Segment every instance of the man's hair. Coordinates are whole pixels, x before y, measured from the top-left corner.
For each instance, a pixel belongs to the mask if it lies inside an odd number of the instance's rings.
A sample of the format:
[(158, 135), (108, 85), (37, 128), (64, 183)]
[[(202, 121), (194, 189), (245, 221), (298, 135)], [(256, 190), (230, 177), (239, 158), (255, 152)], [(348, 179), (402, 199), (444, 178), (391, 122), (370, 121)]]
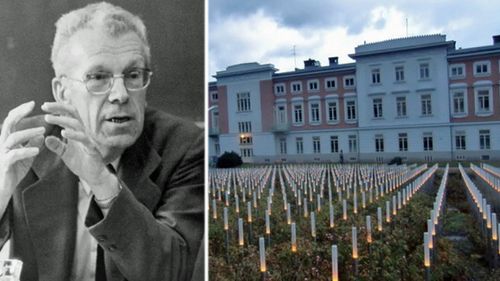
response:
[(61, 16), (55, 25), (56, 31), (53, 43), (51, 57), (53, 68), (57, 76), (61, 75), (62, 67), (59, 61), (60, 51), (68, 44), (71, 37), (77, 32), (81, 30), (90, 29), (99, 30), (104, 32), (111, 37), (116, 38), (126, 33), (131, 32), (136, 33), (143, 43), (144, 47), (144, 53), (147, 66), (150, 62), (150, 49), (146, 34), (146, 27), (140, 18), (127, 11), (120, 7), (105, 2), (101, 2), (88, 5), (82, 8), (70, 12)]

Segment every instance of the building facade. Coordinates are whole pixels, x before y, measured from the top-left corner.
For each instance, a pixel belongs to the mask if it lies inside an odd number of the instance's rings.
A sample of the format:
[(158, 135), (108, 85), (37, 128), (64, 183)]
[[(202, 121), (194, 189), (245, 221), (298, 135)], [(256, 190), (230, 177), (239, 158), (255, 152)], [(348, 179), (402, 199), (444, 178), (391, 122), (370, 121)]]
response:
[(405, 161), (494, 160), (500, 159), (500, 138), (494, 134), (500, 127), (500, 38), (495, 35), (493, 45), (464, 49), (455, 49), (455, 41), (447, 41), (446, 36), (438, 34), (410, 37), (360, 45), (351, 56), (356, 63), (339, 64), (336, 57), (329, 58), (329, 66), (320, 66), (319, 62), (311, 59), (304, 62), (304, 68), (289, 72), (278, 73), (272, 64), (247, 63), (231, 66), (215, 75), (216, 81), (209, 83), (209, 155), (214, 159), (226, 151), (234, 151), (241, 155), (245, 162), (267, 163), (286, 162), (376, 162), (385, 163), (398, 156)]

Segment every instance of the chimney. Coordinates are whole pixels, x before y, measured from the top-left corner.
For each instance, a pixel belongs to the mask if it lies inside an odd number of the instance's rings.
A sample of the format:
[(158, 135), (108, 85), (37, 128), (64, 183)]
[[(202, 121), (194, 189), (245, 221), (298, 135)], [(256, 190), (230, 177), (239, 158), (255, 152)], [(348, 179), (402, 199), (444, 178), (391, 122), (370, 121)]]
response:
[(304, 61), (304, 65), (305, 69), (312, 67), (317, 67), (321, 66), (320, 63), (320, 62), (310, 58), (310, 59)]
[(493, 44), (495, 45), (500, 43), (500, 35), (496, 35), (492, 36), (493, 38)]
[(329, 57), (329, 66), (333, 66), (338, 65), (338, 57)]

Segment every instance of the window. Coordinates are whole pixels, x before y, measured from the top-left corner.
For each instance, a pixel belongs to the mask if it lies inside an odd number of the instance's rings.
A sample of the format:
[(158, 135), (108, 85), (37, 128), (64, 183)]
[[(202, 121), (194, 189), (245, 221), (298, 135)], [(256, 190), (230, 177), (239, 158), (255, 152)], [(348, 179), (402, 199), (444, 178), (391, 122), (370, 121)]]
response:
[(433, 151), (433, 138), (432, 133), (424, 133), (423, 136), (423, 150), (426, 151)]
[(407, 133), (399, 133), (398, 135), (399, 151), (403, 152), (404, 151), (408, 151), (408, 138)]
[(356, 135), (349, 135), (348, 138), (349, 151), (350, 153), (354, 153), (357, 152), (357, 139)]
[(465, 150), (466, 148), (466, 139), (465, 132), (463, 131), (457, 131), (455, 134), (455, 146), (456, 150)]
[(280, 138), (279, 142), (280, 146), (280, 153), (284, 155), (287, 154), (287, 147), (286, 138)]
[(462, 91), (458, 92), (454, 92), (453, 95), (453, 114), (458, 114), (456, 115), (465, 114), (465, 101), (464, 92)]
[(372, 77), (372, 84), (378, 84), (382, 83), (379, 81), (381, 81), (380, 76), (380, 69), (376, 68), (377, 69), (372, 69), (371, 73)]
[(406, 117), (407, 115), (406, 97), (398, 97), (396, 98), (397, 112), (397, 117)]
[(421, 98), (421, 113), (423, 116), (427, 116), (432, 115), (432, 110), (431, 95), (422, 95)]
[(285, 85), (282, 83), (278, 84), (277, 83), (274, 87), (274, 91), (275, 95), (284, 95), (285, 93)]
[(475, 62), (473, 66), (475, 76), (482, 76), (489, 75), (490, 73), (490, 61), (478, 61), (480, 62)]
[(253, 149), (251, 148), (244, 148), (240, 149), (241, 156), (244, 157), (252, 157), (253, 155)]
[(220, 153), (220, 144), (218, 139), (215, 139), (214, 143), (215, 151), (215, 155), (219, 155)]
[(328, 101), (327, 104), (327, 114), (328, 122), (334, 122), (338, 120), (338, 115), (337, 102), (335, 101)]
[(382, 99), (383, 98), (377, 98), (373, 99), (373, 117), (376, 118), (382, 118), (383, 116)]
[(303, 154), (303, 138), (301, 137), (297, 137), (296, 140), (296, 150), (297, 154)]
[(302, 91), (302, 87), (300, 86), (302, 86), (301, 82), (293, 82), (291, 83), (292, 93), (300, 93)]
[(480, 149), (483, 150), (489, 150), (490, 148), (490, 130), (479, 130), (479, 137)]
[(252, 132), (252, 126), (251, 121), (245, 121), (241, 122), (238, 122), (238, 125), (239, 133), (247, 133)]
[(317, 80), (312, 80), (308, 81), (308, 91), (312, 92), (316, 92), (319, 91), (319, 81)]
[(286, 107), (283, 105), (278, 105), (276, 108), (276, 123), (279, 124), (286, 124), (287, 122)]
[(338, 136), (331, 136), (330, 139), (331, 149), (331, 153), (338, 153), (339, 151), (339, 149)]
[(303, 108), (302, 104), (295, 104), (294, 107), (294, 116), (293, 123), (296, 124), (302, 124), (303, 122)]
[(430, 78), (429, 67), (429, 63), (422, 63), (419, 65), (420, 75), (420, 79), (428, 79)]
[(316, 137), (312, 137), (313, 145), (313, 153), (317, 154), (321, 153), (320, 146), (320, 137), (314, 136)]
[(218, 92), (212, 92), (210, 93), (211, 101), (216, 102), (214, 101), (218, 101)]
[(250, 94), (249, 92), (245, 92), (243, 93), (237, 93), (237, 106), (238, 112), (246, 112), (251, 110), (250, 98)]
[(345, 76), (344, 79), (344, 87), (347, 88), (351, 88), (355, 87), (355, 83), (354, 76)]
[(313, 123), (320, 123), (320, 111), (319, 107), (320, 107), (319, 103), (310, 103), (310, 122)]
[(396, 82), (403, 82), (405, 80), (404, 75), (404, 67), (402, 66), (396, 66), (395, 69), (395, 78)]
[(375, 135), (375, 151), (378, 152), (384, 152), (384, 140), (383, 135)]
[(211, 113), (211, 118), (212, 116), (211, 122), (212, 120), (211, 127), (211, 128), (216, 129), (220, 128), (219, 127), (219, 114), (218, 110), (213, 110)]
[(489, 113), (491, 112), (490, 103), (490, 91), (488, 90), (479, 90), (477, 91), (476, 108), (476, 112), (479, 113)]
[(354, 100), (348, 100), (350, 101), (346, 101), (347, 114), (347, 118), (345, 119), (352, 121), (352, 120), (356, 120), (356, 104)]
[(244, 134), (240, 135), (240, 145), (243, 145), (252, 144), (252, 136), (250, 135), (242, 135)]
[(337, 79), (335, 78), (329, 78), (325, 79), (325, 86), (326, 90), (335, 90), (337, 87)]
[(463, 64), (453, 64), (449, 66), (450, 78), (455, 79), (460, 78), (464, 78), (465, 76), (465, 65)]

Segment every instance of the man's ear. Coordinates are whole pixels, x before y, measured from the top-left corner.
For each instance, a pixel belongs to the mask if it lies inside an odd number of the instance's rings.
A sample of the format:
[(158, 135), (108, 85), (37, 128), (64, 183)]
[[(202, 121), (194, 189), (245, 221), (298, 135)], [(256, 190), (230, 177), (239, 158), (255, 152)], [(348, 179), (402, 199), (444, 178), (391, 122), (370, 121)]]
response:
[(63, 103), (69, 103), (68, 90), (65, 85), (64, 86), (60, 78), (56, 77), (52, 79), (52, 91), (55, 101)]

